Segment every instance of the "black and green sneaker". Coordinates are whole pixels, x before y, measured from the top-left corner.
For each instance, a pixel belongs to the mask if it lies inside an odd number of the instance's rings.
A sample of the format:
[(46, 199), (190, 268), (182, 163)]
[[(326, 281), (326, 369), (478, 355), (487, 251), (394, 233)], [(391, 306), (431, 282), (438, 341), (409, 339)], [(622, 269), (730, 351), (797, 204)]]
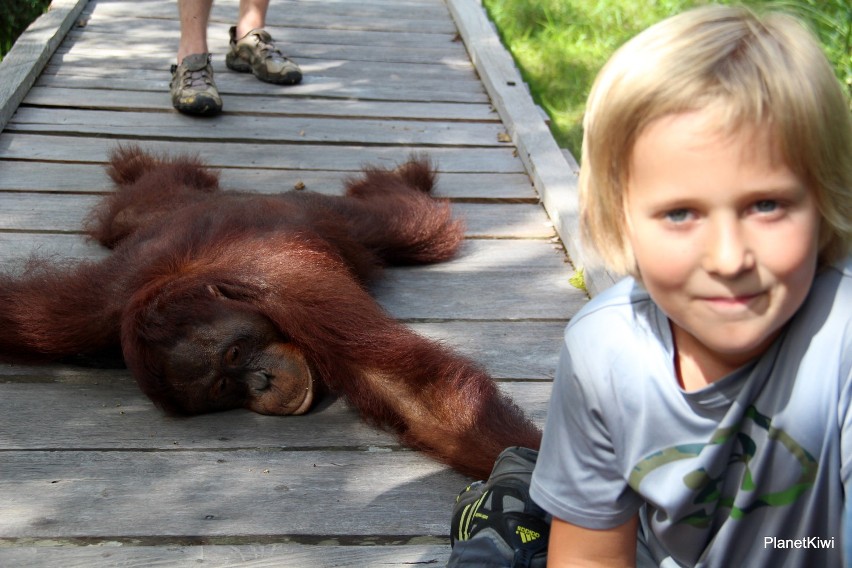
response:
[(538, 452), (526, 448), (512, 447), (503, 451), (496, 461), (488, 480), (474, 482), (459, 494), (452, 513), (451, 538), (454, 550), (447, 567), (475, 566), (503, 566), (515, 568), (543, 568), (546, 564), (550, 523), (551, 517), (529, 497), (530, 481)]

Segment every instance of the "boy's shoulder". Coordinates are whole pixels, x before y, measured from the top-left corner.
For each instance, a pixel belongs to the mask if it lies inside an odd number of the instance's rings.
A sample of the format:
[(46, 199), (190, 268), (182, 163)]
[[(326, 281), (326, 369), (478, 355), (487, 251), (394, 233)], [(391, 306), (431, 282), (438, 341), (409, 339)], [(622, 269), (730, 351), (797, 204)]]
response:
[(621, 320), (625, 318), (634, 319), (637, 311), (644, 312), (654, 305), (647, 291), (632, 277), (625, 277), (617, 282), (612, 286), (591, 299), (572, 319), (568, 326), (589, 325), (598, 320)]
[(852, 337), (848, 337), (852, 329), (852, 281), (852, 257), (847, 257), (845, 260), (822, 270), (817, 276), (810, 292), (802, 318), (806, 321), (813, 320), (813, 324), (826, 329), (830, 329), (832, 334), (843, 333), (847, 336), (847, 341), (852, 341)]
[(848, 319), (852, 319), (852, 310), (847, 309), (852, 301), (852, 255), (840, 262), (821, 270), (817, 275), (810, 293), (811, 301), (818, 306), (828, 304), (835, 306)]
[(837, 271), (841, 280), (841, 288), (849, 289), (852, 288), (852, 256), (849, 257), (833, 266), (829, 270)]
[(665, 316), (652, 300), (646, 290), (633, 278), (628, 277), (621, 280), (589, 301), (571, 320), (566, 328), (565, 336), (568, 343), (585, 343), (584, 338), (594, 338), (595, 348), (599, 349), (609, 344), (617, 348), (626, 346), (624, 342), (652, 336), (657, 343), (665, 336), (668, 328)]
[(830, 266), (823, 272), (826, 273), (835, 273), (840, 279), (844, 281), (847, 286), (852, 282), (852, 254), (843, 260), (836, 263)]

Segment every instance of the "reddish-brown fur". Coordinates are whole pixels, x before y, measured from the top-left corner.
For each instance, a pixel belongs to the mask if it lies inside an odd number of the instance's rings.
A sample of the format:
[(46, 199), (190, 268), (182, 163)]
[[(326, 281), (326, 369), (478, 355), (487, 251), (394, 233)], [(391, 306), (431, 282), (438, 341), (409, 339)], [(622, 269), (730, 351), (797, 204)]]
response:
[(465, 473), (486, 477), (498, 453), (510, 444), (538, 448), (540, 434), (479, 366), (434, 342), (417, 335), (385, 313), (363, 287), (383, 264), (431, 263), (452, 258), (464, 236), (461, 224), (451, 218), (449, 204), (430, 196), (435, 174), (425, 160), (411, 160), (395, 171), (368, 168), (360, 179), (348, 181), (344, 198), (301, 191), (263, 195), (219, 191), (217, 177), (195, 159), (154, 157), (132, 147), (115, 151), (109, 171), (118, 188), (91, 213), (86, 226), (88, 234), (114, 251), (106, 260), (64, 266), (32, 259), (23, 275), (0, 275), (0, 361), (40, 362), (121, 348), (125, 361), (144, 392), (169, 411), (182, 409), (160, 357), (188, 325), (233, 306), (263, 314), (302, 357), (329, 391), (343, 395), (369, 422), (395, 431), (404, 443), (426, 452)]

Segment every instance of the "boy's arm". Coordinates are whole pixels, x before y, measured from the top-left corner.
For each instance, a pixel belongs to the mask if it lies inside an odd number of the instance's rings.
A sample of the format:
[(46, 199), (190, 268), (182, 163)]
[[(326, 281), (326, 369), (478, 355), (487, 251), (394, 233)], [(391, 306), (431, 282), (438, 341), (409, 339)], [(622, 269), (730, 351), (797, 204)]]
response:
[(638, 515), (625, 523), (612, 529), (602, 530), (587, 529), (561, 520), (554, 517), (551, 524), (548, 555), (548, 567), (635, 567), (637, 539)]

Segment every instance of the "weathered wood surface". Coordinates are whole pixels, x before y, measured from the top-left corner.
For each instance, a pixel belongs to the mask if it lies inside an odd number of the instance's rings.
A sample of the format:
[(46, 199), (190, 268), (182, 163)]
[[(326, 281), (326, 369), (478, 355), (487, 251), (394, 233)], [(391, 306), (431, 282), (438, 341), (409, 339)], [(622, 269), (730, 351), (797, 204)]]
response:
[(599, 260), (585, 251), (580, 239), (577, 185), (579, 166), (569, 152), (559, 149), (543, 121), (530, 120), (536, 111), (523, 82), (508, 53), (500, 46), (491, 24), (476, 2), (465, 0), (446, 0), (473, 62), (480, 71), (480, 76), (493, 103), (497, 109), (538, 192), (542, 202), (562, 239), (567, 251), (577, 266), (585, 270), (585, 285), (593, 295), (611, 286), (616, 277), (603, 267)]
[[(109, 181), (102, 164), (38, 162), (38, 176), (32, 175), (32, 161), (3, 161), (0, 171), (0, 191), (57, 192), (72, 192), (103, 193), (110, 190)], [(436, 195), (450, 198), (457, 202), (484, 202), (537, 203), (537, 198), (532, 192), (529, 178), (525, 173), (493, 174), (487, 172), (475, 173), (455, 173), (443, 172), (437, 182)], [(232, 190), (270, 193), (292, 189), (299, 183), (309, 190), (327, 194), (339, 193), (342, 182), (352, 172), (251, 168), (225, 168), (219, 170), (221, 186)]]
[[(408, 326), (479, 361), (506, 392), (539, 424), (543, 423), (563, 327), (587, 298), (567, 282), (574, 272), (556, 232), (565, 228), (558, 214), (551, 220), (539, 202), (554, 174), (540, 175), (539, 148), (549, 157), (540, 114), (521, 91), (507, 98), (494, 89), (494, 71), (514, 76), (493, 33), (481, 28), (482, 9), (476, 0), (275, 0), (270, 8), (269, 27), (280, 46), (303, 66), (304, 83), (290, 88), (266, 84), (224, 68), (228, 26), (235, 21), (238, 0), (216, 0), (209, 35), (226, 113), (214, 119), (194, 119), (174, 113), (168, 97), (169, 72), (179, 35), (175, 0), (55, 0), (56, 11), (37, 21), (23, 37), (14, 67), (0, 62), (0, 92), (19, 93), (0, 103), (0, 269), (19, 273), (31, 254), (62, 260), (97, 260), (109, 252), (86, 240), (81, 228), (88, 210), (111, 187), (102, 167), (118, 144), (138, 144), (154, 152), (196, 154), (219, 171), (224, 188), (270, 193), (298, 187), (332, 194), (365, 164), (394, 165), (414, 153), (429, 155), (439, 171), (438, 194), (451, 200), (455, 214), (465, 219), (467, 239), (456, 259), (432, 266), (390, 269), (371, 288), (381, 305)], [(388, 433), (366, 426), (342, 400), (327, 400), (305, 417), (267, 417), (241, 411), (183, 419), (164, 416), (139, 391), (126, 370), (62, 365), (36, 366), (0, 365), (0, 565), (7, 566), (353, 566), (443, 565), (449, 554), (449, 516), (455, 496), (470, 480), (402, 446)], [(519, 125), (533, 132), (537, 141), (530, 144)]]
[[(183, 546), (166, 546), (144, 545), (124, 546), (119, 540), (96, 546), (81, 546), (73, 549), (48, 546), (22, 546), (4, 551), (3, 558), (12, 566), (43, 566), (69, 568), (91, 568), (95, 566), (120, 566), (124, 568), (161, 566), (179, 568), (250, 566), (254, 568), (279, 568), (283, 566), (308, 567), (361, 568), (372, 566), (387, 566), (442, 565), (447, 555), (445, 545), (424, 544), (420, 545), (367, 546), (338, 545), (334, 539), (328, 539), (327, 544), (322, 546), (281, 543), (283, 539), (278, 539), (275, 544)], [(257, 543), (258, 539), (249, 537), (246, 541)]]
[(0, 136), (0, 154), (8, 159), (51, 161), (67, 161), (97, 163), (105, 161), (110, 151), (120, 144), (136, 143), (153, 152), (175, 153), (188, 152), (199, 155), (213, 166), (236, 168), (273, 168), (356, 172), (366, 164), (396, 165), (414, 153), (428, 154), (437, 165), (440, 171), (486, 173), (522, 173), (523, 165), (516, 157), (512, 147), (485, 148), (471, 147), (462, 152), (456, 147), (426, 147), (414, 144), (378, 145), (265, 144), (243, 141), (244, 132), (232, 133), (239, 141), (233, 142), (224, 131), (222, 142), (195, 141), (191, 139), (162, 141), (153, 139), (90, 137), (32, 134), (22, 135), (9, 129), (8, 135)]
[(503, 127), (496, 123), (470, 123), (461, 127), (453, 122), (398, 120), (391, 122), (386, 120), (360, 118), (354, 121), (342, 118), (300, 117), (283, 116), (272, 122), (265, 116), (222, 115), (214, 126), (191, 117), (139, 112), (114, 113), (109, 111), (56, 109), (20, 109), (9, 125), (9, 131), (64, 134), (71, 133), (145, 139), (180, 140), (190, 137), (200, 140), (220, 140), (226, 132), (231, 140), (240, 141), (238, 133), (242, 130), (245, 142), (337, 143), (394, 144), (413, 144), (421, 146), (498, 146)]
[(0, 80), (0, 130), (4, 125), (18, 106), (56, 49), (74, 23), (77, 16), (86, 4), (88, 0), (53, 0), (49, 12), (43, 16), (21, 36), (3, 60), (2, 82)]
[[(4, 209), (0, 213), (0, 220), (9, 230), (44, 230), (56, 232), (70, 232), (79, 231), (83, 219), (90, 208), (98, 202), (98, 197), (89, 195), (45, 194), (34, 196), (23, 194), (11, 194), (4, 197)], [(502, 237), (545, 238), (555, 235), (551, 225), (541, 221), (539, 206), (530, 204), (501, 204), (461, 203), (454, 207), (457, 216), (465, 219), (468, 234), (473, 237)]]

